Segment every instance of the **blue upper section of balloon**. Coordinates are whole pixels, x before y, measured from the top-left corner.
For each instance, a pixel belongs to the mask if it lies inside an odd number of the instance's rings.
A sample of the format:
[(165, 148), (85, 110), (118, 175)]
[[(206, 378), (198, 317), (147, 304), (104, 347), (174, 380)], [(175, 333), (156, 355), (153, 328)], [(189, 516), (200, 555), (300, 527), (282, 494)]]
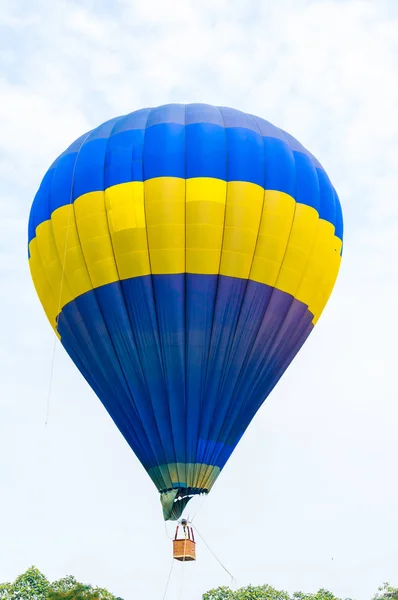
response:
[[(293, 196), (297, 201), (314, 207), (322, 218), (334, 224), (336, 237), (343, 238), (343, 221), (340, 203), (326, 173), (317, 159), (289, 134), (261, 118), (232, 109), (201, 104), (181, 105), (171, 104), (152, 109), (144, 109), (112, 119), (82, 136), (57, 158), (45, 176), (32, 207), (29, 223), (29, 243), (35, 235), (36, 226), (49, 219), (53, 211), (88, 192), (103, 190), (111, 186), (131, 181), (144, 181), (161, 176), (186, 178), (209, 177), (229, 181), (247, 181), (271, 190), (277, 190)], [(295, 172), (285, 166), (289, 157), (294, 158)], [(219, 157), (224, 156), (226, 143), (228, 147), (228, 161), (220, 161)], [(104, 154), (112, 159), (103, 166)], [(160, 146), (165, 149), (160, 158), (157, 150)], [(182, 144), (186, 149), (185, 154), (180, 151)], [(316, 168), (317, 177), (310, 176)], [(263, 167), (267, 155), (267, 169)], [(133, 157), (128, 151), (133, 147)], [(321, 194), (317, 186), (324, 188)], [(68, 184), (73, 180), (73, 188)]]

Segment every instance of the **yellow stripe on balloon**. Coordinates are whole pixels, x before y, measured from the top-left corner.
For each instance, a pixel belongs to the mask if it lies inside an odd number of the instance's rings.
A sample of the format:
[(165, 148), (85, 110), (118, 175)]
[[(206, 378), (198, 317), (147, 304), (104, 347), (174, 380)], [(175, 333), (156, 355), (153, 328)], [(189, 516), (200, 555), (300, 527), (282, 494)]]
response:
[[(78, 297), (93, 288), (89, 275), (83, 253), (81, 241), (76, 224), (76, 205), (66, 205), (53, 212), (51, 220), (46, 222), (49, 231), (54, 241), (59, 259), (63, 281), (62, 287), (66, 283), (71, 295), (71, 299)], [(61, 301), (61, 306), (64, 306), (67, 302), (63, 297)]]
[(218, 274), (257, 281), (290, 294), (307, 305), (317, 321), (332, 291), (340, 265), (341, 240), (337, 238), (332, 224), (320, 218), (314, 208), (296, 202), (291, 196), (279, 191), (265, 190), (256, 184), (238, 181), (230, 182), (208, 178), (183, 179), (170, 177), (161, 177), (143, 182), (130, 182), (82, 195), (71, 204), (59, 208), (53, 212), (51, 219), (40, 224), (30, 245), (30, 267), (37, 292), (53, 328), (59, 308), (89, 290), (120, 280), (152, 274), (173, 274), (186, 272), (196, 274)]
[(145, 211), (144, 182), (129, 182), (108, 188), (105, 192), (105, 200), (111, 239), (120, 280), (151, 274), (148, 247)]
[(227, 189), (227, 200), (220, 270), (220, 274), (245, 279), (249, 277), (255, 251), (262, 211), (264, 196), (264, 189), (258, 185), (246, 182), (229, 182)]
[(266, 190), (264, 196), (264, 203), (253, 261), (249, 278), (255, 281), (275, 287), (276, 285), (281, 266), (283, 262), (288, 244), (297, 205), (295, 201), (291, 196), (279, 191)]
[(149, 251), (152, 274), (168, 274), (185, 272), (185, 187), (186, 183), (184, 179), (167, 177), (151, 179), (145, 182), (145, 209)]
[(82, 251), (92, 285), (95, 288), (111, 283), (119, 279), (110, 233), (108, 222), (107, 211), (105, 203), (105, 192), (98, 191), (85, 194), (75, 200), (74, 204), (76, 224)]
[(319, 218), (317, 211), (313, 208), (306, 205), (296, 203), (293, 220), (285, 252), (276, 283), (277, 288), (296, 297), (302, 280), (305, 274), (314, 244)]
[(325, 262), (322, 269), (318, 265), (319, 279), (319, 286), (315, 286), (313, 296), (310, 300), (309, 308), (314, 315), (313, 324), (317, 322), (328, 301), (335, 284), (341, 263), (341, 258), (342, 241), (333, 234), (333, 237), (330, 233), (324, 239), (322, 243), (328, 246), (327, 252), (325, 252)]
[(38, 249), (38, 241), (35, 237), (30, 244), (30, 253), (29, 266), (33, 282), (38, 296), (43, 306), (46, 315), (51, 325), (55, 329), (56, 327), (56, 323), (55, 319), (58, 307), (54, 293), (49, 284), (43, 264)]
[(221, 180), (208, 178), (193, 178), (186, 181), (186, 272), (192, 273), (213, 275), (219, 273), (222, 247), (227, 193), (227, 182)]

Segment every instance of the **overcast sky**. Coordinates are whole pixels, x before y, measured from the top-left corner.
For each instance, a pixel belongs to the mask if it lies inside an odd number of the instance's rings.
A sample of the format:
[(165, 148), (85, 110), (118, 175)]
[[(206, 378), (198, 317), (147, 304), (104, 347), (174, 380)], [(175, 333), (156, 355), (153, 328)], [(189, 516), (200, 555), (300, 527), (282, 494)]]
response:
[[(310, 339), (252, 423), (194, 521), (207, 542), (241, 585), (268, 583), (278, 588), (313, 592), (324, 586), (343, 598), (369, 599), (383, 580), (398, 583), (398, 415), (397, 362), (398, 310), (398, 1), (218, 0), (0, 0), (0, 494), (0, 581), (10, 580), (34, 563), (53, 580), (71, 572), (81, 580), (103, 585), (126, 600), (162, 600), (171, 561), (171, 542), (167, 540), (157, 491), (99, 402), (60, 346), (56, 353), (48, 426), (44, 426), (54, 340), (30, 279), (27, 260), (27, 220), (32, 199), (47, 168), (58, 154), (82, 133), (116, 115), (169, 102), (201, 102), (231, 106), (263, 117), (293, 134), (322, 162), (341, 198), (345, 220), (345, 248), (341, 272), (331, 300)], [(229, 578), (200, 541), (197, 564), (174, 565), (168, 599), (178, 600), (181, 583), (187, 600), (198, 600), (206, 589), (229, 583)]]

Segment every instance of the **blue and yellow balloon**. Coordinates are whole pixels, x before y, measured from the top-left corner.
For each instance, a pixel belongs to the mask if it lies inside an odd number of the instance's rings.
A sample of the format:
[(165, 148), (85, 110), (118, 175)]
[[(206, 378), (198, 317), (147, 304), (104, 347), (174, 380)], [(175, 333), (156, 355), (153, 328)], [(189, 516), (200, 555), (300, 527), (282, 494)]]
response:
[(263, 119), (231, 109), (198, 104), (143, 109), (107, 122), (79, 138), (50, 167), (33, 202), (29, 224), (29, 262), (34, 285), (49, 320), (67, 352), (99, 398), (159, 490), (165, 519), (178, 519), (192, 495), (208, 493), (252, 419), (311, 332), (329, 298), (337, 276), (341, 260), (343, 224), (339, 199), (320, 163), (293, 137)]

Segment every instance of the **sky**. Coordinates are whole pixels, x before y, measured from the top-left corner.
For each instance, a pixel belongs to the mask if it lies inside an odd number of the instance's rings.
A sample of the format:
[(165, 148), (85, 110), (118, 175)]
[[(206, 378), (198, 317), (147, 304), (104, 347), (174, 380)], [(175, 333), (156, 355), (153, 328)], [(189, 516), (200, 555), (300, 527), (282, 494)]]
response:
[[(52, 580), (72, 572), (78, 579), (106, 587), (126, 600), (162, 600), (171, 563), (173, 525), (165, 528), (157, 491), (96, 397), (62, 349), (56, 346), (53, 372), (54, 338), (31, 282), (27, 259), (27, 220), (32, 200), (48, 166), (75, 138), (109, 118), (140, 108), (174, 102), (201, 102), (232, 107), (261, 116), (294, 135), (322, 162), (340, 196), (345, 220), (345, 247), (340, 275), (330, 301), (312, 335), (255, 418), (205, 502), (190, 503), (196, 526), (210, 548), (236, 579), (236, 586), (269, 584), (283, 590), (314, 592), (323, 586), (343, 598), (369, 599), (384, 580), (398, 585), (397, 379), (396, 370), (398, 323), (398, 203), (394, 193), (398, 186), (398, 6), (396, 0), (279, 0), (273, 3), (256, 0), (113, 0), (0, 0), (0, 581), (11, 580), (34, 563)], [(199, 539), (197, 563), (173, 566), (167, 600), (199, 600), (205, 590), (231, 581), (206, 545)], [(50, 418), (45, 426), (48, 397)]]

